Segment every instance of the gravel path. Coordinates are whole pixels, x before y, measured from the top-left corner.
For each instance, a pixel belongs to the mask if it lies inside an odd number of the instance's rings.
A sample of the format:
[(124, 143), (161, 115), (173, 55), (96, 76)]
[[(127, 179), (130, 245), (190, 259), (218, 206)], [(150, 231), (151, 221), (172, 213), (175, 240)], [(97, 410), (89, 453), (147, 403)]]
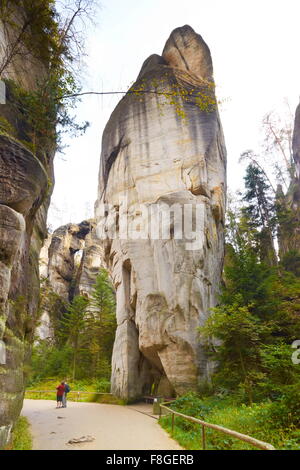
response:
[[(68, 407), (64, 409), (55, 409), (55, 401), (45, 400), (35, 400), (25, 399), (22, 414), (27, 417), (31, 425), (31, 430), (33, 437), (33, 450), (93, 450), (177, 450), (182, 448), (175, 441), (170, 438), (153, 417), (149, 416), (143, 413), (152, 410), (144, 405), (139, 410), (139, 406), (127, 407), (123, 406), (87, 403), (68, 402)], [(93, 442), (77, 444), (66, 444), (70, 439), (89, 435), (95, 438)]]

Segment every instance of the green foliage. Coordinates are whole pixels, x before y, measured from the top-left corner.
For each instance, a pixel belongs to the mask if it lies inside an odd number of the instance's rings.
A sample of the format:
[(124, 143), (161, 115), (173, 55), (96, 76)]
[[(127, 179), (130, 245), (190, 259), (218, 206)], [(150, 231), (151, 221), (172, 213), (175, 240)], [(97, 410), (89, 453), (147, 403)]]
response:
[(86, 310), (88, 302), (88, 299), (82, 296), (76, 296), (68, 307), (66, 312), (62, 318), (61, 321), (60, 337), (66, 340), (71, 347), (73, 352), (72, 371), (72, 377), (75, 381), (77, 364), (78, 356), (81, 349), (82, 351), (83, 341), (85, 340), (86, 322)]
[(299, 430), (300, 422), (300, 381), (298, 376), (298, 383), (284, 387), (282, 390), (283, 392), (279, 400), (275, 401), (270, 407), (272, 421), (275, 422), (283, 427), (292, 429)]
[(298, 383), (300, 379), (300, 369), (291, 361), (292, 350), (291, 345), (294, 340), (300, 337), (299, 313), (300, 309), (300, 279), (289, 272), (285, 272), (281, 267), (269, 269), (253, 257), (250, 250), (246, 248), (238, 253), (232, 252), (225, 271), (226, 275), (226, 285), (220, 300), (220, 305), (214, 309), (205, 326), (200, 329), (202, 335), (207, 341), (208, 349), (213, 358), (218, 364), (217, 370), (213, 380), (214, 385), (218, 390), (223, 388), (232, 393), (239, 394), (241, 401), (245, 400), (249, 403), (266, 398), (276, 399), (280, 397), (283, 392), (285, 385)]
[(267, 181), (265, 175), (261, 169), (251, 163), (246, 170), (246, 176), (244, 177), (246, 190), (243, 198), (248, 204), (244, 211), (249, 214), (250, 218), (249, 218), (251, 226), (258, 227), (263, 227), (272, 226), (272, 217), (274, 214), (274, 202), (271, 194), (270, 193), (270, 186)]
[(108, 392), (110, 391), (110, 387), (111, 385), (109, 381), (105, 379), (101, 379), (96, 381), (95, 380), (96, 392), (102, 392), (100, 393)]
[(116, 306), (115, 299), (115, 295), (107, 273), (104, 269), (101, 268), (96, 280), (89, 304), (88, 315), (88, 319), (89, 331), (92, 335), (91, 342), (91, 349), (99, 358), (99, 354), (109, 362), (111, 358), (116, 328), (116, 321), (115, 310)]
[(63, 339), (68, 339), (72, 347), (74, 348), (78, 342), (79, 336), (83, 333), (86, 323), (85, 316), (86, 310), (88, 303), (88, 298), (81, 296), (76, 296), (68, 307), (66, 312), (63, 316), (60, 322), (61, 326), (60, 334)]
[(300, 252), (296, 250), (291, 250), (284, 255), (281, 261), (282, 264), (285, 270), (290, 272), (294, 274), (295, 276), (300, 277)]
[(49, 287), (47, 280), (43, 280), (40, 310), (50, 312), (51, 326), (54, 332), (54, 340), (37, 340), (33, 350), (31, 369), (31, 382), (53, 376), (72, 377), (75, 381), (86, 379), (90, 381), (96, 378), (101, 381), (99, 387), (105, 387), (111, 374), (111, 359), (116, 327), (115, 308), (115, 295), (106, 271), (101, 268), (90, 297), (78, 296), (74, 297), (73, 301), (68, 305)]
[(277, 259), (274, 246), (273, 236), (276, 225), (276, 218), (275, 203), (271, 188), (264, 172), (255, 165), (251, 163), (246, 169), (245, 184), (245, 193), (243, 199), (247, 204), (242, 210), (247, 220), (248, 227), (254, 234), (261, 261), (273, 266), (277, 263)]
[[(186, 415), (193, 416), (211, 423), (217, 424), (224, 427), (258, 439), (271, 444), (277, 449), (299, 449), (299, 432), (295, 427), (281, 422), (275, 414), (274, 406), (270, 401), (258, 403), (251, 406), (238, 403), (233, 396), (224, 398), (217, 396), (202, 398), (194, 394), (188, 394), (181, 397), (171, 404), (171, 408)], [(197, 450), (202, 449), (201, 430), (201, 425), (190, 422), (179, 417), (175, 417), (175, 427), (173, 437), (185, 448), (191, 450)], [(256, 450), (253, 446), (228, 435), (206, 428), (206, 448), (209, 450)], [(160, 424), (171, 434), (171, 415), (160, 418)]]
[[(15, 114), (14, 123), (17, 128), (13, 130), (12, 135), (17, 134), (18, 138), (44, 163), (45, 155), (49, 150), (55, 149), (60, 146), (62, 132), (67, 131), (73, 133), (84, 132), (88, 123), (78, 125), (70, 112), (76, 102), (76, 94), (80, 90), (76, 76), (75, 63), (79, 57), (82, 46), (80, 36), (75, 27), (76, 21), (82, 16), (87, 16), (88, 11), (87, 2), (74, 2), (73, 9), (69, 6), (70, 17), (66, 18), (56, 10), (54, 0), (44, 0), (18, 1), (14, 0), (1, 2), (0, 9), (0, 19), (4, 25), (5, 31), (9, 31), (8, 36), (9, 40), (0, 67), (0, 75), (13, 64), (15, 70), (21, 74), (23, 73), (23, 62), (32, 63), (33, 76), (36, 80), (34, 86), (26, 89), (12, 80), (5, 80), (7, 87), (7, 102)], [(66, 103), (62, 100), (65, 95), (74, 96)]]
[(58, 49), (58, 45), (59, 27), (57, 21), (57, 14), (55, 10), (55, 2), (52, 0), (33, 0), (29, 1), (23, 0), (2, 0), (0, 7), (0, 18), (4, 25), (5, 29), (9, 28), (14, 34), (10, 33), (10, 46), (4, 57), (0, 70), (2, 74), (12, 60), (21, 54), (24, 49), (30, 51), (31, 57), (48, 65), (51, 58), (51, 54)]
[(12, 438), (13, 442), (12, 446), (12, 450), (32, 450), (32, 437), (30, 431), (30, 426), (28, 421), (26, 417), (22, 416), (20, 416), (14, 426), (12, 433)]
[(217, 101), (215, 97), (215, 85), (213, 81), (204, 80), (200, 80), (195, 81), (194, 85), (191, 85), (191, 77), (188, 73), (181, 71), (177, 71), (174, 75), (166, 72), (162, 77), (160, 72), (159, 77), (154, 71), (152, 76), (148, 76), (147, 79), (143, 78), (138, 81), (135, 85), (129, 88), (129, 93), (134, 95), (139, 101), (143, 101), (144, 94), (153, 94), (156, 98), (157, 104), (163, 116), (163, 108), (168, 105), (174, 107), (177, 116), (183, 120), (187, 119), (187, 106), (194, 105), (204, 112), (211, 113), (217, 109)]
[(204, 327), (199, 328), (200, 333), (206, 340), (210, 341), (213, 337), (219, 339), (219, 344), (215, 347), (215, 351), (213, 355), (218, 361), (218, 371), (214, 378), (216, 383), (232, 390), (239, 388), (247, 398), (249, 403), (253, 404), (253, 384), (262, 378), (263, 376), (258, 367), (260, 356), (260, 349), (263, 339), (268, 335), (269, 331), (268, 326), (262, 323), (250, 313), (249, 308), (243, 305), (242, 296), (236, 296), (231, 305), (224, 305), (214, 309), (214, 313), (208, 319)]
[[(278, 222), (275, 216), (274, 202), (270, 196), (270, 189), (263, 172), (251, 165), (247, 169), (246, 190), (243, 200), (244, 206), (237, 208), (230, 206), (227, 217), (227, 242), (224, 275), (224, 287), (217, 306), (200, 331), (202, 341), (206, 341), (207, 352), (216, 363), (215, 373), (212, 379), (212, 388), (216, 396), (226, 396), (235, 402), (236, 407), (251, 405), (247, 414), (250, 420), (249, 426), (257, 435), (248, 431), (244, 432), (267, 441), (271, 439), (259, 435), (264, 427), (264, 420), (270, 420), (270, 429), (265, 431), (271, 435), (272, 426), (280, 438), (277, 445), (295, 449), (296, 429), (298, 425), (299, 405), (300, 367), (292, 362), (292, 342), (300, 337), (300, 280), (298, 270), (298, 252), (288, 252), (276, 266), (272, 257), (261, 255), (268, 244), (271, 254), (273, 249), (273, 238), (276, 233), (275, 227)], [(253, 426), (250, 409), (254, 407), (255, 420), (259, 425), (256, 431)], [(222, 425), (222, 412), (221, 415), (214, 414), (212, 419), (219, 418), (215, 422)], [(285, 439), (285, 435), (290, 435), (289, 444), (282, 444)], [(268, 235), (269, 240), (264, 239), (261, 235), (264, 229)], [(265, 417), (260, 418), (260, 408), (264, 409)], [(227, 427), (239, 430), (231, 425), (229, 420)]]
[(0, 133), (8, 134), (9, 135), (13, 136), (15, 132), (13, 127), (9, 122), (8, 120), (1, 116), (0, 117)]
[(260, 357), (262, 369), (264, 372), (264, 376), (262, 381), (258, 385), (262, 392), (262, 396), (268, 396), (273, 399), (282, 398), (282, 396), (286, 394), (286, 390), (294, 387), (295, 384), (300, 384), (300, 368), (293, 364), (291, 366), (291, 346), (282, 342), (283, 343), (264, 345), (260, 351)]
[(31, 362), (31, 377), (29, 383), (35, 382), (46, 377), (56, 376), (60, 375), (64, 377), (69, 376), (71, 371), (71, 363), (73, 355), (73, 351), (71, 345), (63, 345), (60, 349), (47, 340), (37, 342), (33, 348)]
[(262, 315), (266, 308), (266, 299), (269, 286), (268, 282), (271, 278), (272, 274), (272, 270), (266, 265), (259, 262), (255, 250), (246, 245), (240, 245), (238, 250), (234, 251), (230, 246), (226, 249), (228, 253), (227, 258), (227, 262), (224, 269), (224, 275), (226, 286), (222, 293), (221, 299), (221, 303), (230, 304), (234, 301), (235, 297), (239, 296), (244, 305), (251, 305), (251, 311), (255, 308), (257, 313)]

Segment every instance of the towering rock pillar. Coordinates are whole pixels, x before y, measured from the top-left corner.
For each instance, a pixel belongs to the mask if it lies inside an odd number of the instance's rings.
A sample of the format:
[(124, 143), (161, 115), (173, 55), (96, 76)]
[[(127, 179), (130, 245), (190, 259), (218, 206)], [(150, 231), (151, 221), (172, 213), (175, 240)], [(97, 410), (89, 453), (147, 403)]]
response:
[(197, 329), (209, 315), (209, 309), (215, 306), (220, 286), (224, 252), (224, 223), (226, 180), (226, 151), (213, 89), (213, 68), (209, 49), (201, 37), (188, 25), (174, 30), (168, 40), (161, 56), (152, 55), (144, 63), (137, 80), (130, 92), (121, 100), (110, 117), (103, 134), (98, 200), (96, 204), (97, 230), (104, 247), (106, 263), (116, 289), (118, 323), (112, 361), (112, 392), (126, 399), (132, 399), (150, 391), (168, 396), (195, 388), (210, 375), (210, 365), (200, 344)]

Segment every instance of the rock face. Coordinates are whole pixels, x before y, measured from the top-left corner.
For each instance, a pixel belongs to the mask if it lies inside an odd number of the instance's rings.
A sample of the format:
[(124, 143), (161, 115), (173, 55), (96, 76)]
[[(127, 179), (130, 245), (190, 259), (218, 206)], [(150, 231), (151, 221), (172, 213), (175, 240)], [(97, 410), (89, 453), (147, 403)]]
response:
[[(39, 282), (38, 263), (39, 253), (46, 235), (46, 216), (51, 192), (49, 183), (53, 182), (53, 168), (54, 146), (44, 151), (42, 155), (36, 156), (22, 144), (22, 115), (11, 101), (11, 97), (6, 92), (6, 104), (0, 104), (0, 118), (14, 129), (14, 138), (0, 130), (0, 349), (5, 352), (5, 359), (0, 365), (0, 450), (9, 444), (12, 427), (22, 408), (24, 388), (24, 365), (29, 354), (36, 320), (39, 297)], [(30, 62), (17, 60), (6, 68), (1, 77), (9, 78), (17, 87), (21, 84), (27, 90), (34, 90), (37, 82), (46, 71), (45, 64), (35, 62), (35, 66)], [(4, 26), (0, 20), (0, 61), (2, 65), (11, 44), (10, 29), (9, 25)]]
[(87, 220), (77, 224), (68, 224), (59, 228), (53, 232), (48, 251), (48, 279), (53, 291), (67, 301), (71, 301), (75, 295), (89, 295), (101, 266), (102, 256), (101, 246), (95, 236), (95, 220)]
[(296, 109), (292, 145), (295, 173), (287, 193), (285, 194), (280, 186), (277, 190), (277, 200), (281, 206), (285, 208), (287, 215), (281, 222), (279, 229), (279, 252), (281, 260), (287, 253), (292, 252), (295, 256), (295, 252), (300, 253), (300, 103)]
[(23, 395), (23, 377), (24, 363), (33, 334), (39, 297), (38, 257), (46, 231), (46, 214), (49, 201), (48, 187), (49, 175), (52, 171), (51, 161), (46, 169), (33, 154), (20, 143), (4, 135), (0, 135), (0, 312), (0, 337), (2, 347), (6, 349), (6, 363), (0, 366), (0, 448), (4, 447), (9, 440), (11, 427), (22, 407)]
[[(168, 396), (195, 388), (202, 382), (209, 380), (211, 366), (205, 355), (197, 334), (197, 327), (203, 323), (209, 314), (209, 309), (215, 305), (220, 285), (224, 253), (224, 222), (226, 179), (226, 152), (221, 125), (212, 89), (212, 63), (209, 49), (201, 37), (189, 25), (173, 30), (161, 56), (152, 55), (144, 63), (133, 90), (152, 90), (152, 93), (128, 93), (117, 105), (104, 130), (99, 178), (99, 193), (96, 207), (97, 233), (103, 244), (105, 260), (116, 290), (118, 323), (112, 361), (112, 392), (129, 400), (151, 391)], [(204, 109), (203, 102), (214, 103), (209, 109)], [(182, 221), (185, 229), (181, 235)]]
[[(40, 262), (40, 275), (43, 282), (43, 289), (49, 293), (49, 289), (65, 303), (71, 302), (75, 295), (82, 295), (89, 296), (92, 290), (102, 264), (103, 253), (99, 241), (95, 235), (95, 220), (87, 220), (77, 224), (68, 224), (60, 227), (54, 231), (52, 235), (49, 235), (41, 251)], [(47, 301), (42, 304), (42, 311), (39, 325), (36, 331), (37, 336), (42, 339), (53, 339), (54, 331), (53, 324), (58, 318), (52, 318), (55, 309)]]
[[(86, 236), (89, 232), (91, 227), (89, 221), (85, 221), (78, 225), (74, 224), (70, 224), (60, 227), (56, 230), (54, 232), (51, 238), (51, 243), (49, 247), (49, 252), (48, 277), (50, 285), (56, 294), (57, 294), (65, 300), (68, 301), (72, 299), (75, 286), (75, 282), (80, 267), (81, 261), (80, 259), (76, 261), (75, 254), (81, 252), (84, 246), (84, 241)], [(74, 288), (72, 288), (72, 283), (73, 282)]]

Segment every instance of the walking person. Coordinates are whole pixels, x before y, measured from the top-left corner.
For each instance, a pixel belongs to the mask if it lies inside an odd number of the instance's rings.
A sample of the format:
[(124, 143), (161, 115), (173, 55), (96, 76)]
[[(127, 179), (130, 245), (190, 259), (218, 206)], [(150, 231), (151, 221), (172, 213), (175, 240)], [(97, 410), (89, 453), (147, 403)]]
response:
[(70, 391), (71, 390), (69, 384), (68, 386), (67, 382), (64, 382), (64, 392), (62, 400), (62, 405), (65, 409), (67, 406), (67, 395)]
[(55, 408), (61, 408), (63, 407), (63, 403), (62, 402), (65, 389), (65, 387), (64, 382), (60, 382), (62, 383), (56, 387), (57, 393), (57, 407)]

